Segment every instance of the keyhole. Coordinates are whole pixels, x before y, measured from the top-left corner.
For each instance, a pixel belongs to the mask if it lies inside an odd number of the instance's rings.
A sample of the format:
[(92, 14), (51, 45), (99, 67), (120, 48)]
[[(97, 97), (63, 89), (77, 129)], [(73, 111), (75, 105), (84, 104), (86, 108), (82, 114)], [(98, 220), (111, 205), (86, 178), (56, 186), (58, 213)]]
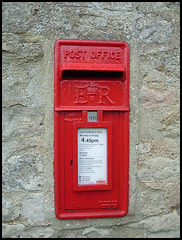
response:
[(71, 167), (73, 164), (73, 160), (71, 160), (70, 163)]

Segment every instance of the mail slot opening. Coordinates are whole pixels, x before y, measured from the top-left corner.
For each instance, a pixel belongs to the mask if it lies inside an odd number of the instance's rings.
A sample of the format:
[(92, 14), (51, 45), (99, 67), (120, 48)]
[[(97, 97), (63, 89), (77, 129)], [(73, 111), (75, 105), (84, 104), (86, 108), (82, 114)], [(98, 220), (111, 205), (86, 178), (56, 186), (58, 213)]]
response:
[(99, 71), (81, 70), (83, 71), (77, 70), (64, 70), (63, 73), (62, 79), (65, 80), (91, 80), (89, 79), (96, 80), (118, 80), (122, 81), (123, 79), (123, 72), (119, 71)]

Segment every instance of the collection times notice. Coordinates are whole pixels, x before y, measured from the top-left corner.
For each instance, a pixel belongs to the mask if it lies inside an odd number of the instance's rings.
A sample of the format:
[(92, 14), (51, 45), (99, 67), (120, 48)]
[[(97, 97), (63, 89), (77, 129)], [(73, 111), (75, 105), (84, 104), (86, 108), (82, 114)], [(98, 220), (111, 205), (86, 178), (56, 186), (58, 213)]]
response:
[(79, 128), (78, 131), (78, 185), (93, 184), (106, 184), (107, 182), (107, 129), (105, 128)]

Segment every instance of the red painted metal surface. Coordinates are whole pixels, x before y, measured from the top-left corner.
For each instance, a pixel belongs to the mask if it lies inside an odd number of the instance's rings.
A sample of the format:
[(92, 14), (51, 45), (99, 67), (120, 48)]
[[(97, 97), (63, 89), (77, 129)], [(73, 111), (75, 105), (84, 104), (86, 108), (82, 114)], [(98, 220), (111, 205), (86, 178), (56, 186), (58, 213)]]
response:
[[(119, 42), (82, 40), (58, 40), (55, 45), (55, 61), (54, 84), (54, 167), (55, 189), (55, 209), (56, 217), (62, 219), (85, 218), (116, 217), (121, 217), (126, 215), (128, 210), (129, 168), (129, 46), (124, 42)], [(107, 129), (106, 157), (107, 161), (107, 181), (98, 181), (94, 184), (78, 184), (78, 129)], [(98, 115), (98, 120), (94, 122), (88, 122), (87, 115), (89, 111), (96, 111)]]

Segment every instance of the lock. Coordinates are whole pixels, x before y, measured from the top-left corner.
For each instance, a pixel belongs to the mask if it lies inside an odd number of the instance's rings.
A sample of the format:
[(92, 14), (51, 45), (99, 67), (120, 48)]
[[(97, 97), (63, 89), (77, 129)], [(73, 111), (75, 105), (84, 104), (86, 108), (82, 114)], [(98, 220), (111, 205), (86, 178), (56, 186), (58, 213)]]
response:
[(71, 40), (59, 40), (55, 43), (54, 76), (54, 169), (55, 191), (55, 213), (57, 218), (64, 219), (87, 218), (112, 217), (122, 217), (126, 215), (128, 211), (129, 169), (129, 47), (125, 42), (113, 41)]

